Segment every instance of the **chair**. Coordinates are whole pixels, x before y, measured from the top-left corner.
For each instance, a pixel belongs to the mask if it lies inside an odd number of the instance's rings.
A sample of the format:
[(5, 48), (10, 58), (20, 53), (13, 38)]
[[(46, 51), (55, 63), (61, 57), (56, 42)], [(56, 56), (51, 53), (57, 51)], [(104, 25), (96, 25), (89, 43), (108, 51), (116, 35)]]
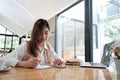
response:
[(102, 63), (108, 66), (109, 67), (111, 60), (111, 56), (110, 52), (114, 43), (116, 42), (114, 41), (111, 42), (104, 45), (103, 55), (102, 56), (101, 63)]

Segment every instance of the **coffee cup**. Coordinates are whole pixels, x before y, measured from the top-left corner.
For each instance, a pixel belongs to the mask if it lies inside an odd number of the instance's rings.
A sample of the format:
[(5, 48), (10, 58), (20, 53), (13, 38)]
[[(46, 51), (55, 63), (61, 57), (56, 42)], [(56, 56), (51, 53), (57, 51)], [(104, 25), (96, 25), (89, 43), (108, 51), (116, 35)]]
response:
[(117, 58), (114, 59), (116, 67), (117, 75), (120, 75), (120, 59), (115, 59)]
[(0, 57), (0, 70), (3, 70), (4, 66), (4, 62), (3, 58)]

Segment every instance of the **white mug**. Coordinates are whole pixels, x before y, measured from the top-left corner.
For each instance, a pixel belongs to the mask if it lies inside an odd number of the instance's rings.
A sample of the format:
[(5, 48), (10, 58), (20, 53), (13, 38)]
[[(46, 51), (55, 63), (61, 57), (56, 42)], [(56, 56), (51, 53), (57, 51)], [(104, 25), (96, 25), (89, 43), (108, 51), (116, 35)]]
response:
[(2, 57), (0, 57), (0, 70), (3, 70), (4, 66), (4, 61)]

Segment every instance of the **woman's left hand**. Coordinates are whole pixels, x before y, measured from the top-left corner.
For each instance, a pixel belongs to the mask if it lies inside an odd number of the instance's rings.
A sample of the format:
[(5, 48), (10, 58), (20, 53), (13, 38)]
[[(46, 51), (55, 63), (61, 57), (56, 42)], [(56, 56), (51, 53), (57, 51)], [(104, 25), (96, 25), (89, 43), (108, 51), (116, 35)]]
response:
[(63, 62), (59, 59), (56, 59), (52, 62), (56, 65), (61, 65), (62, 63)]

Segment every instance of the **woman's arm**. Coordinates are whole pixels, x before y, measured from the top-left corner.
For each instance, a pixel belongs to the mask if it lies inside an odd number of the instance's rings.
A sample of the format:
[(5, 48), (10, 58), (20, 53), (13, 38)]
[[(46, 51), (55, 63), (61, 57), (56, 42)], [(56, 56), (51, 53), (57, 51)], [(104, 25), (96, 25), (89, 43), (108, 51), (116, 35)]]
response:
[(14, 67), (18, 62), (19, 61), (20, 61), (25, 54), (26, 52), (26, 42), (23, 43), (15, 48), (15, 50), (14, 50), (10, 53), (9, 53), (5, 56), (3, 58), (5, 62), (5, 65), (8, 66), (13, 66)]
[(32, 67), (32, 68), (38, 65), (40, 62), (37, 58), (31, 57), (29, 60), (25, 61), (18, 61), (18, 64), (17, 62), (16, 67)]
[(58, 64), (59, 65), (64, 63), (64, 61), (54, 50), (50, 44), (49, 43), (50, 49), (51, 59), (54, 64)]

